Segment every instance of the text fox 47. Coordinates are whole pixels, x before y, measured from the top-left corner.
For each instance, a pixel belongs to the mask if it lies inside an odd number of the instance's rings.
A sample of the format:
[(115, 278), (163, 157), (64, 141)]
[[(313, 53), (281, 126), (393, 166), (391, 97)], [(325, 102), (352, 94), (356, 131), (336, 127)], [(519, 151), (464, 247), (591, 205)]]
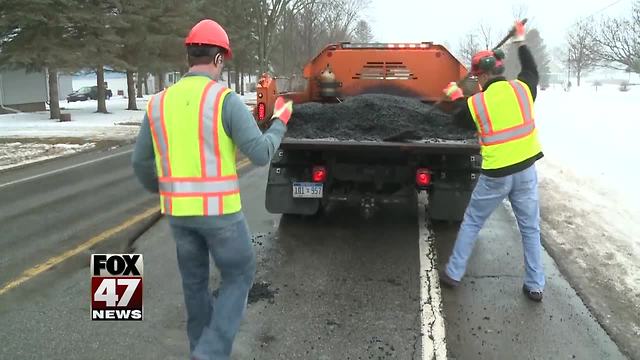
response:
[(143, 258), (141, 254), (92, 254), (91, 259), (91, 320), (127, 321), (131, 320), (138, 321), (143, 320)]

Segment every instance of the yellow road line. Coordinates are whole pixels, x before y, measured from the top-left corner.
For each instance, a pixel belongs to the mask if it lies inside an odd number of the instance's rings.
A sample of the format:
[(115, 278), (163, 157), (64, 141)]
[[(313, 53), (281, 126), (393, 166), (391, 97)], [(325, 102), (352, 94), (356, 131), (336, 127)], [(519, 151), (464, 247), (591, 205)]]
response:
[[(63, 262), (71, 257), (76, 255), (84, 251), (135, 224), (150, 216), (154, 213), (159, 211), (159, 207), (152, 207), (117, 226), (107, 230), (83, 243), (78, 246), (52, 258), (25, 271), (16, 279), (3, 286), (0, 290), (1, 295), (42, 273)], [(244, 159), (237, 164), (237, 169), (242, 169), (250, 164), (249, 159)]]
[(43, 272), (48, 270), (54, 266), (59, 264), (71, 257), (80, 253), (103, 241), (117, 233), (122, 231), (128, 227), (140, 222), (154, 213), (159, 211), (158, 207), (153, 207), (113, 228), (109, 229), (85, 242), (77, 247), (49, 259), (45, 262), (37, 265), (23, 272), (21, 276), (5, 285), (0, 290), (0, 295), (1, 295), (13, 288), (18, 286)]

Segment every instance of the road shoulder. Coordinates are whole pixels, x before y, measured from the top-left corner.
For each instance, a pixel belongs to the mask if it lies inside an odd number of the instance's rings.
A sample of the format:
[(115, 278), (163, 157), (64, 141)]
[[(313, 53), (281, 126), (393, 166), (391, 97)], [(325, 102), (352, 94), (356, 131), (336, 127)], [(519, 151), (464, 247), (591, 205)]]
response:
[[(515, 220), (508, 208), (500, 206), (484, 226), (468, 265), (467, 273), (458, 289), (443, 289), (443, 299), (446, 323), (449, 357), (460, 359), (482, 358), (490, 359), (533, 358), (558, 359), (625, 359), (616, 345), (609, 337), (591, 314), (568, 282), (563, 277), (552, 258), (545, 251), (543, 255), (547, 282), (543, 303), (534, 303), (527, 299), (521, 292), (524, 271), (521, 240)], [(439, 223), (435, 230), (438, 239), (440, 267), (444, 266), (453, 246), (458, 227)]]

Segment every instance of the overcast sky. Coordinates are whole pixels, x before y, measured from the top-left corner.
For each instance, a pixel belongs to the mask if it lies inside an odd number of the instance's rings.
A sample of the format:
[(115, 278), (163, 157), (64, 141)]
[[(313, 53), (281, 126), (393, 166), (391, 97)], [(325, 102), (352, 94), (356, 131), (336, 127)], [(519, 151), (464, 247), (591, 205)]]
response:
[(371, 0), (371, 5), (365, 14), (374, 31), (375, 40), (382, 42), (409, 42), (432, 41), (436, 43), (447, 44), (456, 49), (462, 36), (482, 23), (490, 24), (497, 40), (505, 35), (514, 20), (514, 11), (522, 7), (526, 8), (526, 15), (530, 20), (530, 25), (538, 28), (549, 48), (563, 45), (568, 28), (580, 17), (587, 17), (595, 13), (592, 19), (598, 19), (603, 15), (621, 15), (630, 11), (633, 0), (537, 0), (533, 1), (481, 0), (477, 1), (459, 0), (432, 1), (424, 0)]

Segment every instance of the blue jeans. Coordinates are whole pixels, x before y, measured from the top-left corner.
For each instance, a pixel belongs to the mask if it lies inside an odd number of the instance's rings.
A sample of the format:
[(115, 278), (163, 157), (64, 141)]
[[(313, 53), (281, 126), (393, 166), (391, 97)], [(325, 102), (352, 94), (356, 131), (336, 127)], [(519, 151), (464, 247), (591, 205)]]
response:
[[(187, 330), (192, 358), (200, 360), (218, 359), (229, 359), (233, 342), (246, 309), (248, 294), (252, 286), (256, 269), (255, 256), (251, 243), (251, 238), (247, 223), (243, 220), (231, 224), (222, 228), (202, 228), (171, 225), (176, 244), (178, 264), (181, 273), (187, 314)], [(217, 297), (213, 300), (209, 288), (209, 255), (211, 255), (221, 275), (221, 281)]]
[(544, 290), (545, 281), (542, 260), (542, 249), (540, 239), (540, 221), (537, 176), (535, 165), (522, 171), (505, 177), (495, 178), (481, 175), (472, 194), (470, 202), (466, 210), (452, 253), (446, 266), (446, 272), (449, 277), (459, 281), (464, 275), (468, 260), (471, 255), (478, 235), (485, 222), (501, 202), (508, 197), (514, 212), (522, 238), (525, 268), (525, 286), (530, 290)]

